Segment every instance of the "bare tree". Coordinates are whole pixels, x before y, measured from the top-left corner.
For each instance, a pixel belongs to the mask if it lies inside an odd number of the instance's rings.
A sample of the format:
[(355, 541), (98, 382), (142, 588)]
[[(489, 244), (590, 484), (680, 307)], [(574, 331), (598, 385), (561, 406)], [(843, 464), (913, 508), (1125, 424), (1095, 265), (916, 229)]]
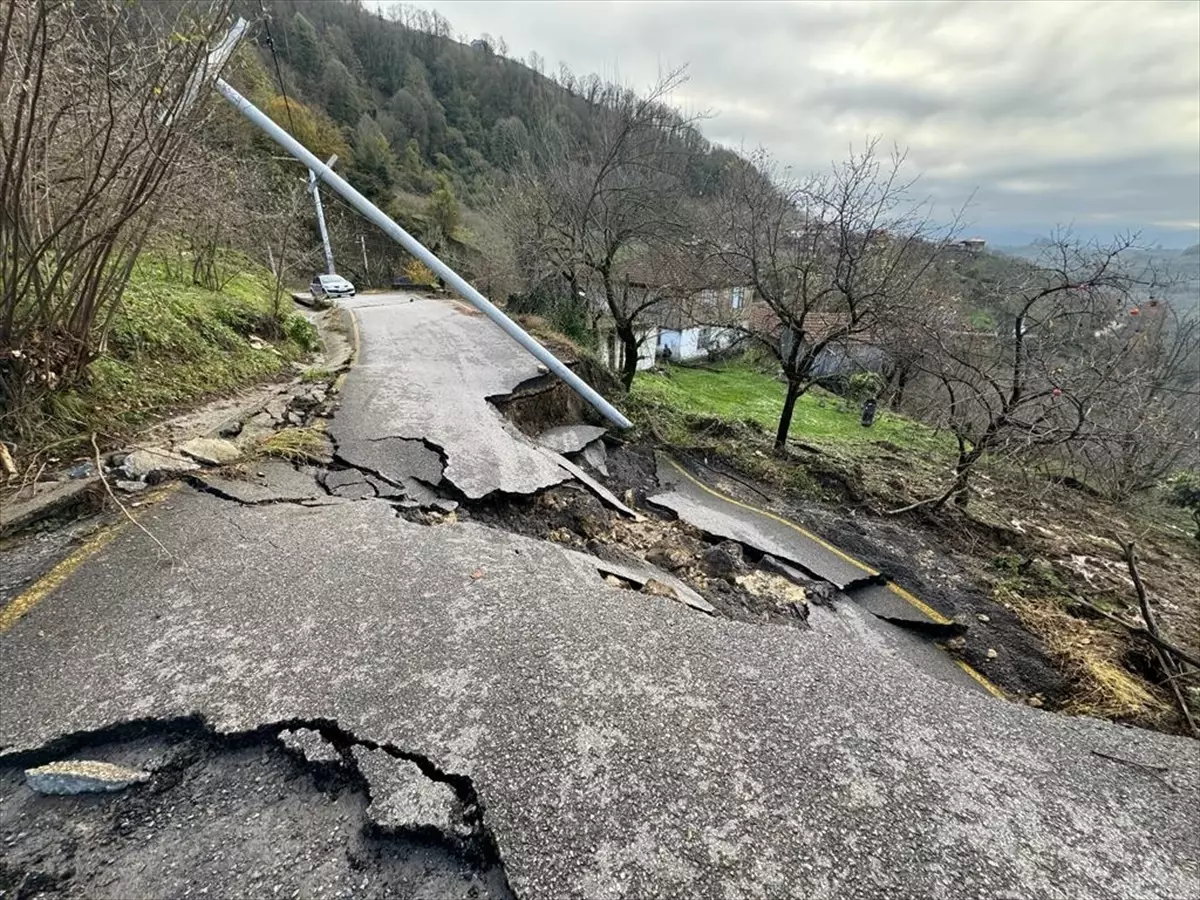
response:
[(0, 14), (0, 407), (8, 414), (56, 386), (77, 379), (99, 348), (137, 255), (159, 213), (161, 196), (191, 133), (202, 123), (207, 92), (193, 89), (206, 64), (208, 46), (226, 19), (231, 0), (164, 6), (60, 0), (8, 0)]
[(1123, 310), (1097, 335), (1116, 356), (1113, 376), (1093, 405), (1086, 432), (1070, 451), (1085, 475), (1113, 499), (1124, 499), (1150, 488), (1179, 467), (1198, 462), (1200, 407), (1200, 319), (1184, 317), (1166, 300), (1150, 299), (1129, 310)]
[(994, 328), (973, 326), (964, 309), (947, 306), (925, 322), (927, 352), (919, 367), (935, 381), (934, 408), (925, 410), (925, 419), (946, 425), (956, 440), (957, 450), (952, 483), (944, 494), (927, 502), (938, 508), (953, 497), (958, 506), (967, 506), (970, 475), (983, 457), (1002, 451), (1024, 454), (1069, 446), (1083, 437), (1096, 408), (1119, 377), (1130, 343), (1130, 335), (1106, 335), (1106, 330), (1130, 305), (1130, 296), (1142, 277), (1127, 267), (1134, 240), (1128, 236), (1105, 246), (1083, 243), (1061, 233), (1047, 245), (1039, 265), (1012, 269), (1016, 282), (997, 286), (994, 306), (998, 323)]
[(867, 339), (888, 320), (904, 315), (915, 304), (922, 281), (958, 225), (938, 228), (930, 219), (928, 205), (913, 198), (915, 179), (905, 176), (905, 156), (898, 151), (881, 159), (874, 140), (827, 172), (796, 180), (761, 150), (728, 175), (719, 201), (713, 253), (738, 282), (753, 287), (758, 306), (742, 327), (777, 358), (788, 386), (775, 440), (776, 450), (784, 451), (797, 399), (816, 382), (819, 360), (829, 350)]
[(671, 253), (684, 245), (692, 233), (682, 182), (688, 146), (683, 139), (693, 123), (665, 105), (666, 97), (684, 80), (681, 70), (665, 75), (642, 97), (592, 77), (577, 84), (580, 95), (597, 109), (590, 134), (578, 136), (561, 133), (540, 135), (538, 155), (529, 159), (508, 197), (517, 245), (517, 260), (533, 280), (560, 276), (574, 298), (586, 293), (597, 297), (611, 321), (622, 348), (621, 377), (627, 388), (632, 382), (644, 333), (639, 324), (668, 291), (640, 284), (631, 272), (649, 259)]

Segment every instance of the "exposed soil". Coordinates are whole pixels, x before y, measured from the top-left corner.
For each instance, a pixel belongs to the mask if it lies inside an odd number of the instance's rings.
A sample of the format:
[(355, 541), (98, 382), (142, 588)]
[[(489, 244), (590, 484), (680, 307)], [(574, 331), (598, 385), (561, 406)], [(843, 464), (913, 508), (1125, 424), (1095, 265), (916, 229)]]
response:
[(711, 539), (689, 526), (643, 503), (647, 494), (655, 491), (652, 452), (630, 446), (610, 451), (608, 459), (609, 478), (592, 473), (643, 513), (643, 521), (631, 521), (600, 502), (590, 491), (571, 483), (550, 488), (531, 497), (493, 496), (470, 504), (458, 511), (458, 519), (470, 520), (527, 536), (559, 543), (607, 562), (628, 565), (649, 563), (673, 574), (711, 603), (719, 615), (738, 621), (794, 625), (802, 625), (808, 613), (795, 586), (773, 573), (756, 571), (755, 563), (738, 545)]
[(387, 831), (368, 821), (370, 787), (350, 758), (313, 764), (269, 735), (219, 737), (196, 722), (124, 728), (124, 735), (87, 736), (77, 751), (53, 758), (94, 759), (151, 770), (151, 781), (116, 793), (42, 797), (26, 786), (22, 769), (47, 761), (46, 753), (0, 760), (0, 897), (24, 900), (47, 897), (112, 898), (195, 897), (225, 898), (300, 897), (513, 898), (500, 860), (485, 847), (433, 835)]

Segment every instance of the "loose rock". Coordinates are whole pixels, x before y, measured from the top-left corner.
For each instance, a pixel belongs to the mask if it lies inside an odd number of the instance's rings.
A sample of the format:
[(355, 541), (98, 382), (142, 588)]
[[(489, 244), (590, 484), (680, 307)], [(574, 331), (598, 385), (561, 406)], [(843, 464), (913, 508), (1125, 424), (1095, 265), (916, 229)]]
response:
[(195, 438), (180, 444), (177, 448), (181, 453), (206, 465), (218, 466), (231, 464), (240, 458), (241, 454), (236, 445), (226, 440), (210, 438)]
[(704, 555), (705, 566), (710, 575), (731, 580), (746, 570), (743, 558), (741, 545), (733, 541), (726, 541), (709, 549)]
[(114, 486), (119, 490), (128, 493), (137, 493), (145, 490), (148, 486), (145, 482), (139, 481), (117, 480)]
[(42, 794), (59, 795), (118, 791), (135, 784), (149, 781), (149, 772), (127, 768), (104, 762), (85, 760), (68, 760), (55, 762), (25, 771), (27, 782), (32, 789)]
[(182, 455), (163, 448), (138, 449), (129, 454), (123, 462), (122, 467), (132, 480), (141, 480), (149, 482), (173, 474), (195, 471), (201, 468), (196, 462)]

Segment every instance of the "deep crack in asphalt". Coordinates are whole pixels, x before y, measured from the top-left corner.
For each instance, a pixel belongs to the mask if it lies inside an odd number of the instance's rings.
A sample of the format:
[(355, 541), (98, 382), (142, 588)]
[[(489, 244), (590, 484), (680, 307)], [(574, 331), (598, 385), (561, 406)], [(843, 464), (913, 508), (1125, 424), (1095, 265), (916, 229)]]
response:
[[(50, 893), (68, 897), (228, 896), (435, 897), (514, 898), (495, 839), (484, 820), (485, 806), (468, 776), (446, 771), (423, 754), (355, 735), (330, 719), (290, 719), (238, 733), (217, 733), (198, 716), (166, 720), (138, 720), (60, 737), (39, 748), (0, 757), (0, 786), (7, 801), (0, 807), (0, 840), (5, 850), (0, 869), (0, 896), (29, 899)], [(415, 766), (430, 783), (451, 789), (461, 826), (448, 831), (431, 823), (392, 828), (372, 819), (373, 786), (356, 759), (355, 750), (377, 751)], [(23, 785), (22, 770), (63, 758), (92, 758), (151, 770), (151, 781), (116, 794), (46, 797)], [(335, 761), (316, 762), (284, 744), (283, 733), (306, 729), (316, 733), (337, 752)]]

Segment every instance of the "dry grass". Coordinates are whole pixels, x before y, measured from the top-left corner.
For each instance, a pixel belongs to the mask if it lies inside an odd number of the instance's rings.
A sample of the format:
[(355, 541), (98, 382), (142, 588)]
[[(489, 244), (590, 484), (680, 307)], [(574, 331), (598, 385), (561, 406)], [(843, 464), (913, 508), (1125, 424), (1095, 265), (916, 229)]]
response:
[(330, 455), (331, 443), (322, 426), (316, 425), (305, 427), (291, 427), (282, 429), (265, 438), (258, 446), (259, 455), (281, 458), (294, 462), (321, 463), (327, 461)]
[(1173, 713), (1170, 706), (1149, 682), (1128, 669), (1123, 662), (1130, 645), (1126, 636), (1071, 615), (1053, 598), (1029, 598), (1002, 586), (996, 592), (1016, 613), (1026, 627), (1041, 637), (1049, 652), (1058, 659), (1074, 686), (1070, 700), (1063, 706), (1063, 712), (1132, 722), (1144, 726), (1161, 728), (1168, 723)]

